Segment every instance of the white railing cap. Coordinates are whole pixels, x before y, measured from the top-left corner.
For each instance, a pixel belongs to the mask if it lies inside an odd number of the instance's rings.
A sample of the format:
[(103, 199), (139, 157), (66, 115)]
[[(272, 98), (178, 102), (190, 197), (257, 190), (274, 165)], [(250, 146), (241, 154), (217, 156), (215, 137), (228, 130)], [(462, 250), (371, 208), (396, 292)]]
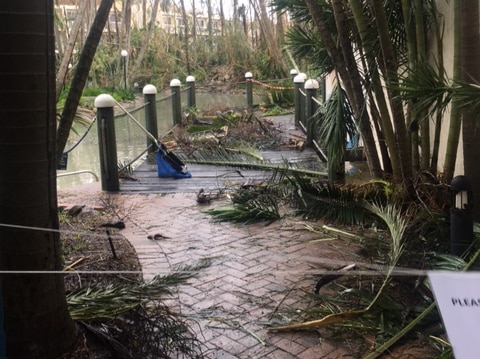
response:
[(112, 96), (108, 94), (101, 94), (96, 97), (94, 101), (94, 106), (97, 108), (104, 108), (113, 107), (115, 102)]
[(313, 79), (308, 79), (305, 83), (305, 89), (318, 89), (319, 87), (319, 82), (317, 80)]
[(295, 82), (293, 83), (304, 83), (305, 81), (305, 79), (303, 75), (301, 74), (295, 76), (293, 81)]
[(155, 94), (157, 93), (157, 89), (154, 85), (150, 84), (148, 84), (143, 87), (143, 94)]
[(181, 83), (179, 79), (172, 79), (170, 83), (170, 87), (180, 87)]

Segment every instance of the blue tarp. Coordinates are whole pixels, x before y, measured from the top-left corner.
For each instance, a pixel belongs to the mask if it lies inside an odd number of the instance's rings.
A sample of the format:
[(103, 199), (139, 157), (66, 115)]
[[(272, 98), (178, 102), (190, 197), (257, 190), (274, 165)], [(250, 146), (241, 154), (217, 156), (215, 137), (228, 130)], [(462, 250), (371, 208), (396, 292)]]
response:
[(187, 170), (185, 165), (175, 156), (172, 153), (165, 149), (160, 148), (157, 154), (157, 169), (158, 177), (167, 178), (176, 178), (174, 179), (190, 178), (191, 176), (190, 172)]

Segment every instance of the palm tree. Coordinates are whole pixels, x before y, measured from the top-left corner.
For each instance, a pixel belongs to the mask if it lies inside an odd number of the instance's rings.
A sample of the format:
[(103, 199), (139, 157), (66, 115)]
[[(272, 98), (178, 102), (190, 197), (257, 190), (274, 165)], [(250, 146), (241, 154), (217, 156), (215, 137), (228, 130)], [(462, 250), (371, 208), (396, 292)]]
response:
[(0, 165), (0, 265), (1, 300), (8, 358), (56, 358), (73, 346), (77, 338), (76, 328), (68, 313), (62, 275), (53, 272), (62, 270), (58, 227), (56, 184), (55, 131), (56, 124), (55, 107), (55, 70), (53, 16), (54, 9), (52, 0), (29, 2), (0, 2), (2, 53), (0, 60), (1, 77), (0, 86)]
[(85, 23), (83, 21), (87, 3), (83, 2), (79, 6), (75, 20), (70, 30), (69, 35), (68, 42), (66, 47), (57, 73), (56, 84), (56, 95), (57, 103), (60, 96), (62, 88), (64, 87), (67, 73), (69, 71), (69, 67), (74, 49), (81, 27)]
[(292, 53), (308, 61), (311, 66), (322, 75), (334, 70), (347, 95), (347, 99), (351, 106), (363, 141), (371, 173), (375, 177), (387, 176), (409, 188), (412, 178), (421, 170), (429, 170), (430, 145), (428, 120), (424, 120), (426, 114), (415, 110), (417, 104), (415, 100), (406, 101), (401, 98), (400, 85), (406, 74), (414, 74), (424, 65), (426, 56), (426, 28), (434, 25), (435, 9), (431, 1), (403, 0), (377, 0), (365, 1), (357, 0), (307, 1), (274, 0), (275, 9), (287, 10), (295, 24), (289, 31), (287, 35)]
[(91, 27), (86, 41), (81, 53), (77, 67), (72, 80), (70, 89), (67, 96), (64, 108), (62, 112), (57, 132), (57, 145), (56, 158), (60, 159), (63, 153), (80, 100), (83, 90), (85, 86), (93, 59), (99, 42), (108, 19), (113, 0), (102, 0), (98, 9), (94, 20)]
[(129, 77), (129, 82), (132, 76), (137, 73), (146, 55), (149, 43), (151, 38), (154, 31), (156, 19), (158, 13), (158, 9), (160, 5), (160, 0), (155, 0), (152, 11), (151, 17), (146, 30), (143, 37), (142, 46), (140, 49), (134, 64), (130, 72)]

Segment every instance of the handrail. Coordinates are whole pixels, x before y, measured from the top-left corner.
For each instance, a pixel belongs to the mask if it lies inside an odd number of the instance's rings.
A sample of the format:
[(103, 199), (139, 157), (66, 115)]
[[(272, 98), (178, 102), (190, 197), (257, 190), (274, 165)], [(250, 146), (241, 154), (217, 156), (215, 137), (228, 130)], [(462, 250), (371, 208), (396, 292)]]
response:
[(98, 183), (99, 178), (98, 177), (93, 171), (89, 170), (79, 170), (81, 171), (77, 171), (65, 173), (57, 174), (57, 178), (62, 177), (73, 175), (81, 174), (86, 173), (92, 174), (95, 178), (95, 179)]

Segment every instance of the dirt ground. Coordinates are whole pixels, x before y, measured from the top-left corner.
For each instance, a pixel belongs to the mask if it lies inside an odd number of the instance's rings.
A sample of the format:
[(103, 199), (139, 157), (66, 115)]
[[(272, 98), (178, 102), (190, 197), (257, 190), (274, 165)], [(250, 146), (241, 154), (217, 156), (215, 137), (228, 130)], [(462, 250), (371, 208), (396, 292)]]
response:
[[(62, 245), (65, 267), (72, 271), (72, 275), (67, 275), (65, 281), (66, 290), (70, 291), (79, 287), (96, 286), (104, 286), (108, 284), (121, 285), (126, 285), (142, 279), (141, 267), (134, 249), (130, 243), (121, 233), (121, 229), (110, 226), (117, 224), (109, 222), (109, 217), (99, 208), (84, 207), (85, 210), (73, 216), (68, 213), (69, 207), (61, 217)], [(140, 274), (105, 274), (104, 271), (138, 271)], [(77, 274), (80, 272), (99, 272), (84, 274)]]

